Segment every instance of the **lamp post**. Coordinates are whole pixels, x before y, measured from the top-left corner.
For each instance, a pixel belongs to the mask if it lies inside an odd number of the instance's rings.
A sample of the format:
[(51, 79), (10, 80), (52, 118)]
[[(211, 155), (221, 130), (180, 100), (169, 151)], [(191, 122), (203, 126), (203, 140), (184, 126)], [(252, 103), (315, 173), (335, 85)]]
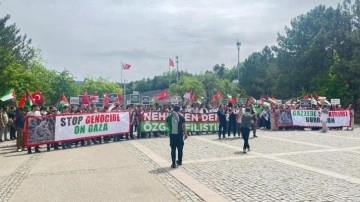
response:
[(238, 71), (238, 84), (240, 80), (239, 81), (240, 77), (240, 70), (239, 72), (240, 64), (239, 60), (240, 52), (240, 48), (241, 44), (238, 40), (236, 44), (237, 45), (238, 55), (237, 69)]
[(124, 81), (124, 100), (123, 98), (124, 102), (124, 106), (126, 107), (127, 105), (126, 92), (126, 82), (127, 82), (125, 78)]

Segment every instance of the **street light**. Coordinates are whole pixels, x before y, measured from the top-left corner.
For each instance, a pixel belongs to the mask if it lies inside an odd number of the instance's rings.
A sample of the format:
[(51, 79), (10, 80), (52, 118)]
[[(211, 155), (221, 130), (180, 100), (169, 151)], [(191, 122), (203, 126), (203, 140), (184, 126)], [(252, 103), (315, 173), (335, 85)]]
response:
[(237, 45), (238, 55), (238, 61), (237, 65), (238, 75), (238, 84), (240, 80), (239, 81), (240, 77), (240, 70), (239, 72), (240, 64), (239, 60), (240, 52), (240, 48), (241, 44), (238, 40), (236, 44)]

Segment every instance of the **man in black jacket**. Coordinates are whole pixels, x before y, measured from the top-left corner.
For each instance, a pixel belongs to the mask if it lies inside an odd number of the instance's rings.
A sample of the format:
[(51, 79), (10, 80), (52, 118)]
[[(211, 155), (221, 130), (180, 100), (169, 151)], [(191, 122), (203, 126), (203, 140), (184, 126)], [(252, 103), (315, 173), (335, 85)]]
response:
[(219, 122), (219, 129), (218, 131), (219, 139), (221, 139), (221, 133), (223, 136), (223, 138), (225, 138), (226, 126), (226, 116), (225, 114), (224, 105), (221, 104), (218, 109), (217, 114)]

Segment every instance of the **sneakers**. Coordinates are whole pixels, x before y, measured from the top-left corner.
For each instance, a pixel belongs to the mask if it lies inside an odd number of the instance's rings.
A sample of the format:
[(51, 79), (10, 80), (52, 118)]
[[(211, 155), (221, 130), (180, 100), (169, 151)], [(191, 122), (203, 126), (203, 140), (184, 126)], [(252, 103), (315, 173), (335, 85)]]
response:
[(16, 151), (21, 152), (23, 150), (20, 148)]
[(172, 163), (171, 168), (176, 168), (176, 166), (177, 165), (173, 164)]
[(243, 150), (243, 153), (247, 153), (246, 150)]
[(176, 161), (177, 165), (180, 165), (178, 166), (182, 165), (182, 161), (181, 163), (178, 159), (178, 161)]
[(253, 135), (254, 138), (257, 138), (259, 136)]

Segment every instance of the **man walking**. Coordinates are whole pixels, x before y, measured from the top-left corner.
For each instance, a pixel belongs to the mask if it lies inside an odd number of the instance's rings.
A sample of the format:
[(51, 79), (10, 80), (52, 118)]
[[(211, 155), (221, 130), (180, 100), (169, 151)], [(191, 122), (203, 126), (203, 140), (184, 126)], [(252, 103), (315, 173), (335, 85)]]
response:
[(251, 126), (254, 122), (253, 117), (254, 116), (250, 114), (250, 108), (246, 108), (245, 112), (246, 113), (242, 114), (241, 121), (241, 133), (243, 137), (244, 140), (243, 153), (246, 153), (246, 149), (248, 149), (248, 151), (250, 151), (250, 147), (248, 142), (250, 131)]
[(172, 163), (171, 168), (176, 168), (176, 148), (178, 151), (178, 158), (177, 163), (178, 165), (182, 165), (183, 152), (184, 141), (187, 137), (187, 132), (185, 124), (185, 119), (183, 115), (179, 113), (180, 109), (180, 107), (178, 106), (174, 106), (173, 110), (169, 116), (167, 117), (166, 121), (167, 127), (168, 125), (170, 139), (171, 155)]

